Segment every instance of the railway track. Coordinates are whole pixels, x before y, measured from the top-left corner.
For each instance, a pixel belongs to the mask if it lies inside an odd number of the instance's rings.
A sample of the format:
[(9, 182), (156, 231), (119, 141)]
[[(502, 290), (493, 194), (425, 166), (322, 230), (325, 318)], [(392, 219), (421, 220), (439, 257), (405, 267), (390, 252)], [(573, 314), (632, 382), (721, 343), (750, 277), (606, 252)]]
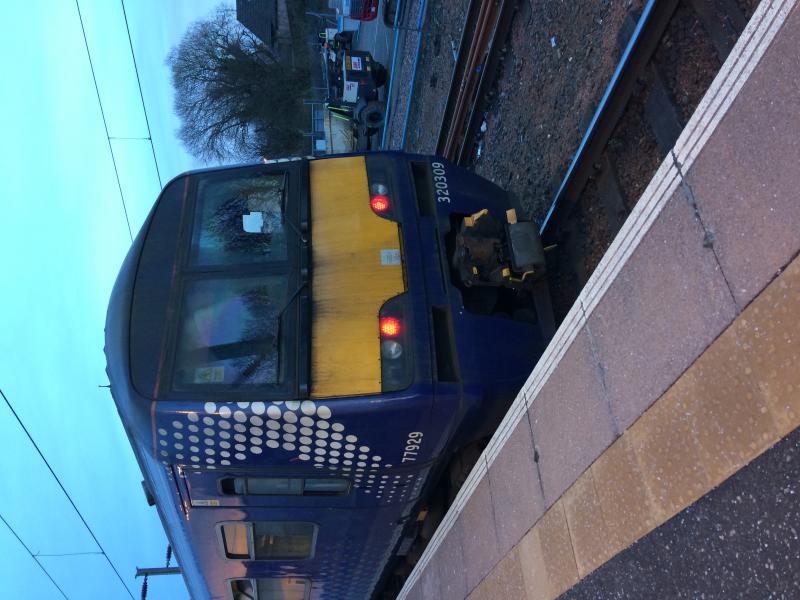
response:
[[(626, 41), (620, 62), (540, 228), (544, 245), (553, 249), (548, 260), (556, 321), (560, 322), (569, 309), (659, 165), (671, 150), (689, 118), (746, 25), (747, 21), (736, 0), (649, 0), (637, 21), (630, 15), (619, 37)], [(674, 73), (696, 67), (693, 85), (688, 89)]]
[[(548, 262), (556, 323), (565, 315), (661, 161), (667, 155), (700, 99), (748, 21), (741, 6), (749, 0), (648, 0), (639, 14), (629, 14), (619, 36), (621, 59), (539, 230), (545, 246), (551, 248)], [(516, 0), (473, 0), (468, 10), (437, 141), (437, 153), (463, 166), (474, 161), (476, 143), (517, 5)], [(694, 80), (687, 86), (678, 74), (695, 68)]]
[(437, 141), (437, 153), (458, 164), (464, 164), (471, 154), (476, 134), (486, 103), (486, 96), (494, 80), (503, 45), (507, 35), (518, 0), (473, 0), (468, 10), (449, 90), (448, 98)]

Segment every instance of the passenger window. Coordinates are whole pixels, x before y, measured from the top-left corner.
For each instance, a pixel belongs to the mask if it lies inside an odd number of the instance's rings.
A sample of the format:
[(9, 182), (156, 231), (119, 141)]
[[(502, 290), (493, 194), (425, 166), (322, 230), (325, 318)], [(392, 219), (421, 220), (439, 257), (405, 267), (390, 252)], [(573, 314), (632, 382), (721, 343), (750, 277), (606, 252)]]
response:
[(225, 553), (228, 558), (248, 559), (250, 557), (249, 546), (249, 531), (246, 523), (236, 522), (238, 523), (227, 523), (222, 526), (222, 533)]
[(309, 496), (324, 495), (343, 495), (349, 493), (350, 481), (346, 479), (334, 478), (285, 478), (263, 477), (231, 477), (222, 479), (220, 483), (223, 493), (230, 495), (292, 495), (296, 496), (303, 495)]
[(283, 345), (280, 333), (280, 314), (286, 301), (287, 282), (283, 275), (248, 279), (198, 280), (190, 284), (185, 294), (182, 309), (175, 370), (175, 386), (182, 387), (195, 385), (232, 386), (276, 385), (282, 383), (281, 357)]
[(290, 478), (247, 478), (247, 493), (255, 495), (302, 495), (302, 479)]
[(313, 523), (299, 522), (264, 521), (251, 523), (241, 522), (224, 523), (221, 527), (223, 548), (227, 558), (243, 560), (273, 560), (304, 559), (312, 556), (315, 537), (316, 527)]
[(257, 522), (253, 524), (254, 540), (254, 555), (256, 560), (299, 559), (311, 557), (315, 526), (313, 524), (300, 522)]
[(232, 176), (223, 177), (217, 174), (212, 174), (198, 181), (196, 219), (192, 248), (192, 263), (197, 266), (247, 264), (287, 260), (287, 244), (284, 219), (285, 197), (288, 179), (285, 174), (264, 174), (250, 177)]
[(324, 478), (320, 479), (305, 479), (304, 491), (305, 495), (341, 495), (349, 492), (350, 485), (350, 481), (346, 479)]
[(262, 578), (260, 579), (239, 579), (231, 581), (233, 600), (304, 600), (308, 597), (309, 581), (305, 579), (293, 578)]

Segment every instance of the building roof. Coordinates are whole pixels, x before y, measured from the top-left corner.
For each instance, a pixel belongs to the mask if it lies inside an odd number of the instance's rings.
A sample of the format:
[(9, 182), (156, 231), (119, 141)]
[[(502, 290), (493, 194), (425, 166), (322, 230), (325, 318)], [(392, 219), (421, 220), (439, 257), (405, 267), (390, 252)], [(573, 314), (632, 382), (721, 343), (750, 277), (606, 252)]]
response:
[(236, 12), (237, 20), (261, 40), (266, 46), (273, 47), (277, 25), (277, 0), (236, 0)]

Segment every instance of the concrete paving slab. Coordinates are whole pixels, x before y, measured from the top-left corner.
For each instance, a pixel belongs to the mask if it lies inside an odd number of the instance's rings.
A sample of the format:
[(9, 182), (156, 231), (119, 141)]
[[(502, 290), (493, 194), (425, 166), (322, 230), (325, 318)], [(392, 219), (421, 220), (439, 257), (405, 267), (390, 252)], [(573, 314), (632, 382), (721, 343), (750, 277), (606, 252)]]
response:
[(425, 600), (422, 594), (421, 583), (421, 578), (416, 583), (411, 589), (407, 590), (405, 598), (408, 600)]
[(630, 436), (626, 433), (616, 440), (597, 460), (590, 469), (603, 513), (605, 523), (609, 530), (614, 531), (621, 548), (627, 547), (653, 528), (657, 524), (642, 474), (631, 444)]
[(748, 308), (737, 321), (733, 329), (744, 361), (744, 376), (751, 380), (762, 393), (780, 433), (785, 436), (800, 424), (800, 259), (796, 258), (786, 269)]
[(544, 512), (545, 504), (537, 466), (534, 460), (534, 446), (528, 414), (526, 412), (489, 468), (488, 474), (497, 527), (498, 546), (501, 554), (508, 552), (536, 522)]
[[(518, 554), (526, 598), (554, 598), (567, 591), (567, 598), (691, 596), (756, 597), (765, 589), (776, 598), (800, 592), (796, 523), (800, 408), (800, 259), (788, 265), (800, 246), (796, 180), (800, 151), (788, 132), (797, 130), (797, 87), (794, 80), (800, 49), (800, 13), (793, 0), (764, 0), (756, 15), (767, 25), (752, 28), (737, 47), (746, 65), (723, 69), (724, 81), (703, 100), (708, 114), (696, 114), (674, 153), (687, 177), (679, 187), (675, 165), (666, 163), (672, 176), (663, 194), (640, 211), (644, 239), (636, 236), (592, 296), (584, 294), (586, 316), (564, 354), (538, 382), (529, 413), (548, 510), (509, 552)], [(517, 456), (501, 456), (506, 448), (493, 445), (488, 476), (474, 477), (452, 513), (450, 533), (470, 529), (461, 541), (464, 567), (474, 599), (500, 593), (500, 550), (510, 539), (479, 528), (496, 516), (514, 482), (505, 470)], [(598, 530), (617, 545), (616, 556), (574, 586), (593, 564), (593, 555), (610, 553), (589, 534)], [(605, 426), (596, 418), (598, 399), (605, 401), (610, 438), (593, 450)], [(786, 226), (772, 239), (767, 231), (780, 225), (779, 211), (790, 211)], [(769, 68), (773, 75), (741, 84), (751, 72)], [(788, 148), (784, 157), (766, 145), (770, 136)], [(756, 157), (745, 151), (749, 137), (758, 138)], [(470, 585), (488, 567), (486, 577), (475, 590)], [(736, 189), (725, 182), (740, 176), (744, 177)], [(790, 437), (758, 456), (787, 432)], [(760, 238), (752, 243), (749, 219)], [(741, 136), (732, 124), (743, 117)], [(780, 62), (789, 55), (793, 69)], [(718, 160), (702, 162), (716, 151)], [(751, 587), (766, 580), (770, 587)], [(769, 285), (777, 271), (787, 269)], [(490, 560), (492, 545), (499, 553)], [(494, 514), (485, 509), (494, 501)]]
[(518, 552), (515, 550), (508, 553), (484, 580), (469, 596), (469, 600), (495, 600), (504, 599), (508, 600), (517, 599), (522, 600), (526, 597), (525, 584)]
[(670, 390), (637, 421), (630, 430), (631, 445), (636, 455), (658, 523), (668, 519), (698, 498), (710, 488), (710, 481), (698, 459), (700, 448), (693, 431), (694, 421), (680, 394), (673, 394)]
[(699, 445), (700, 453), (696, 459), (704, 465), (704, 471), (713, 485), (723, 481), (750, 461), (754, 454), (759, 454), (768, 448), (780, 436), (766, 402), (756, 384), (748, 374), (751, 370), (739, 349), (739, 342), (732, 327), (728, 328), (674, 386), (671, 391), (677, 398), (678, 403), (685, 407), (687, 417), (693, 421), (692, 431)]
[(800, 172), (800, 119), (798, 111), (800, 88), (797, 67), (800, 62), (800, 8), (795, 7), (749, 79), (685, 175), (696, 200), (704, 223), (713, 236), (714, 249), (739, 306), (744, 307), (800, 249), (800, 196), (797, 191)]
[(484, 478), (476, 487), (459, 518), (459, 523), (464, 561), (465, 578), (468, 592), (476, 587), (479, 583), (497, 563), (501, 557), (498, 547), (496, 528), (488, 479)]
[(461, 600), (468, 595), (467, 580), (464, 568), (464, 561), (462, 548), (460, 527), (457, 523), (450, 531), (446, 538), (438, 548), (432, 563), (439, 572), (441, 600)]
[[(539, 537), (538, 529), (533, 528), (524, 536), (517, 547), (517, 551), (519, 555), (525, 591), (527, 600), (548, 600), (552, 597), (550, 589), (550, 583), (544, 558), (544, 554)], [(574, 575), (577, 579), (577, 568)]]
[(584, 327), (577, 335), (556, 369), (535, 398), (529, 412), (534, 438), (539, 455), (539, 468), (541, 475), (546, 505), (552, 505), (563, 493), (612, 441), (617, 435), (603, 387), (599, 380), (597, 365), (592, 353), (587, 332)]
[(607, 526), (604, 518), (600, 500), (597, 494), (591, 469), (582, 475), (565, 493), (562, 499), (576, 562), (580, 577), (584, 577), (611, 558), (617, 552), (619, 545), (615, 531)]
[(426, 569), (419, 581), (417, 586), (420, 591), (421, 597), (426, 600), (432, 598), (438, 598), (441, 596), (440, 591), (440, 583), (437, 569)]
[(703, 246), (704, 231), (679, 188), (667, 203), (645, 237), (587, 320), (604, 372), (606, 387), (618, 425), (622, 431), (630, 426), (700, 354), (735, 317), (736, 309), (730, 292), (712, 250)]
[[(542, 554), (542, 559), (547, 577), (549, 598), (554, 598), (572, 586), (579, 580), (579, 576), (571, 539), (563, 504), (559, 501), (551, 507), (534, 528), (537, 533), (537, 537)], [(521, 552), (521, 557), (525, 556)]]

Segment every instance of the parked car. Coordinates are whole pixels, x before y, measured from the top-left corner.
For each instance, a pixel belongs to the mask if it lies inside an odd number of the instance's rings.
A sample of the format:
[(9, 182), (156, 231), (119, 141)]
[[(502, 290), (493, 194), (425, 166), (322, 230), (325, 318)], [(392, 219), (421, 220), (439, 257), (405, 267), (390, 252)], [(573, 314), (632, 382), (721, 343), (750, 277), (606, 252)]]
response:
[(353, 19), (365, 21), (369, 21), (375, 19), (378, 14), (379, 0), (341, 0), (337, 9), (342, 16)]

